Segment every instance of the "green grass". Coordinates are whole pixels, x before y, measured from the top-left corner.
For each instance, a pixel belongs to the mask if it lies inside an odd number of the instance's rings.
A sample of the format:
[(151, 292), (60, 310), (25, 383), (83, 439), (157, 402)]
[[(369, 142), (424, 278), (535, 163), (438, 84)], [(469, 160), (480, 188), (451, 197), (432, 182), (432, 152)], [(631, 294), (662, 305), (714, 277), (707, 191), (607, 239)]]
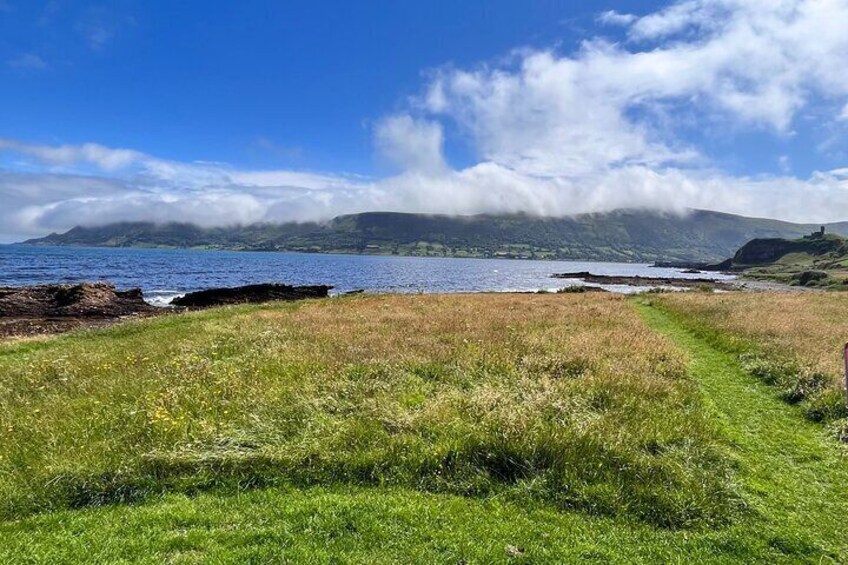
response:
[(738, 293), (713, 297), (686, 293), (657, 296), (654, 302), (682, 325), (716, 347), (733, 355), (748, 373), (774, 388), (783, 400), (802, 408), (806, 416), (812, 420), (848, 429), (848, 408), (845, 401), (843, 347), (848, 334), (848, 319), (845, 315), (848, 297), (841, 293), (782, 293), (778, 294)]
[(250, 490), (240, 494), (209, 492), (190, 497), (176, 493), (143, 504), (110, 506), (71, 511), (59, 511), (0, 525), (0, 563), (256, 563), (279, 562), (318, 563), (564, 563), (752, 562), (791, 563), (818, 555), (801, 541), (750, 530), (749, 523), (719, 530), (673, 531), (622, 520), (562, 512), (548, 506), (518, 504), (496, 498), (486, 500), (393, 488), (339, 487), (316, 487), (297, 489), (271, 488)]
[(0, 358), (0, 514), (6, 516), (116, 502), (134, 502), (162, 492), (191, 492), (218, 487), (335, 484), (407, 487), (422, 491), (485, 498), (495, 496), (549, 503), (562, 510), (577, 509), (596, 515), (624, 515), (663, 527), (687, 527), (728, 522), (739, 507), (720, 441), (702, 409), (679, 352), (646, 328), (619, 296), (465, 296), (365, 297), (297, 305), (235, 308), (150, 321), (38, 343), (6, 346)]
[(687, 330), (666, 313), (643, 304), (638, 307), (652, 327), (672, 337), (679, 346), (689, 351), (692, 358), (690, 370), (699, 383), (713, 413), (734, 445), (737, 474), (746, 501), (754, 512), (753, 526), (771, 539), (775, 547), (800, 549), (811, 562), (823, 559), (844, 562), (848, 557), (848, 538), (845, 534), (845, 517), (848, 513), (848, 452), (825, 434), (822, 426), (804, 419), (802, 410), (785, 405), (774, 391), (744, 371), (733, 354), (721, 350)]
[(144, 562), (149, 563), (354, 562), (484, 563), (637, 562), (845, 562), (848, 546), (840, 524), (848, 508), (848, 472), (840, 446), (742, 370), (735, 357), (689, 332), (664, 312), (615, 295), (548, 295), (429, 297), (363, 297), (303, 305), (229, 308), (0, 347), (1, 485), (6, 518), (0, 522), (0, 563)]

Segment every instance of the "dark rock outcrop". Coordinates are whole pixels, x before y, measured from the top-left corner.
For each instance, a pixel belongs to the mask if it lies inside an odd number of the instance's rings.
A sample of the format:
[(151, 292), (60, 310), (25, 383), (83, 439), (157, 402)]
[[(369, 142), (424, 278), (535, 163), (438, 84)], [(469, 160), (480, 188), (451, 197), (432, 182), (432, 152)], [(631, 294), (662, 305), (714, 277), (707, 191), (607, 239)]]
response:
[(807, 271), (803, 271), (793, 276), (793, 280), (797, 282), (800, 286), (812, 286), (812, 283), (823, 281), (829, 278), (828, 272), (809, 270)]
[(728, 271), (732, 270), (732, 260), (728, 259), (718, 263), (691, 262), (683, 261), (657, 261), (651, 266), (658, 268), (668, 268), (681, 269), (684, 273), (692, 271), (701, 272), (701, 271), (718, 272)]
[(84, 283), (75, 285), (46, 285), (26, 287), (0, 287), (0, 318), (115, 318), (157, 310), (145, 302), (140, 288), (120, 292), (112, 284), (103, 283)]
[(162, 313), (163, 309), (145, 303), (141, 290), (118, 291), (113, 285), (105, 283), (85, 283), (74, 285), (45, 285), (25, 287), (0, 287), (0, 339), (10, 337), (57, 333), (79, 328), (105, 327), (131, 317), (145, 317)]
[(333, 287), (325, 285), (301, 286), (295, 286), (279, 284), (256, 284), (229, 288), (215, 288), (189, 293), (171, 301), (171, 305), (193, 308), (201, 308), (225, 305), (268, 302), (273, 301), (289, 301), (316, 298), (325, 298)]
[(733, 282), (717, 280), (706, 278), (680, 278), (658, 277), (600, 275), (583, 271), (582, 272), (560, 273), (551, 275), (552, 278), (569, 279), (576, 279), (588, 283), (614, 285), (641, 286), (648, 287), (666, 286), (671, 287), (694, 288), (704, 286), (726, 290), (737, 290), (736, 286)]

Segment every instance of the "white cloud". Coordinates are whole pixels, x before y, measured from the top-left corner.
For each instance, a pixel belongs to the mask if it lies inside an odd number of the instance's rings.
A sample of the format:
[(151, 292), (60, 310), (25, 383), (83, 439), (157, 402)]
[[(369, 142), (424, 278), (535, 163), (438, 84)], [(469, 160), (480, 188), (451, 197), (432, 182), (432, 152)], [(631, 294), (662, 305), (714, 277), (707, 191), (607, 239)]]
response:
[[(643, 18), (608, 12), (599, 16), (603, 23), (625, 26), (629, 41), (614, 45), (599, 37), (587, 42), (576, 52), (522, 51), (506, 62), (465, 69), (449, 68), (434, 72), (417, 100), (406, 110), (378, 121), (374, 133), (377, 151), (400, 170), (396, 176), (374, 180), (340, 174), (279, 170), (245, 170), (219, 163), (179, 163), (128, 149), (115, 149), (96, 144), (45, 146), (0, 139), (0, 154), (31, 160), (0, 171), (0, 222), (15, 233), (36, 234), (84, 223), (145, 219), (189, 221), (207, 225), (260, 221), (324, 220), (339, 214), (375, 210), (465, 214), (521, 212), (556, 216), (638, 206), (680, 212), (693, 207), (798, 221), (848, 220), (848, 169), (818, 172), (803, 180), (787, 175), (794, 155), (773, 155), (777, 174), (739, 177), (716, 170), (703, 149), (681, 140), (680, 123), (690, 128), (708, 124), (731, 130), (755, 129), (777, 136), (791, 136), (793, 125), (806, 112), (819, 117), (823, 107), (831, 107), (833, 121), (848, 118), (848, 36), (843, 29), (848, 17), (848, 0), (746, 0), (684, 0)], [(477, 155), (477, 163), (456, 171), (447, 164), (443, 152), (445, 132), (457, 131)]]
[(438, 172), (446, 168), (442, 153), (443, 141), (443, 131), (440, 124), (421, 120), (417, 120), (408, 115), (397, 115), (385, 118), (378, 123), (375, 132), (377, 148), (388, 160), (401, 169), (428, 172)]
[[(452, 118), (471, 135), (483, 159), (506, 165), (529, 174), (544, 175), (580, 175), (614, 164), (638, 163), (655, 164), (690, 161), (698, 156), (693, 149), (665, 143), (642, 123), (628, 119), (625, 114), (629, 104), (643, 102), (644, 94), (633, 91), (632, 85), (621, 85), (628, 77), (611, 77), (609, 73), (622, 72), (625, 66), (615, 61), (620, 55), (604, 45), (586, 46), (581, 59), (558, 58), (549, 52), (530, 53), (523, 58), (520, 68), (513, 72), (487, 68), (476, 71), (453, 71), (444, 73), (431, 85), (427, 100), (441, 97), (442, 104), (427, 108), (434, 113)], [(631, 67), (632, 78), (640, 81), (642, 73)]]
[[(677, 169), (655, 169), (642, 164), (619, 167), (575, 178), (530, 176), (490, 161), (461, 170), (445, 170), (438, 174), (411, 171), (379, 181), (346, 181), (341, 177), (318, 175), (291, 176), (289, 171), (241, 171), (229, 175), (217, 165), (207, 169), (205, 165), (182, 164), (178, 175), (131, 177), (126, 179), (104, 178), (89, 175), (0, 173), (0, 222), (6, 232), (25, 237), (64, 230), (76, 225), (94, 225), (112, 221), (179, 221), (208, 226), (258, 222), (321, 221), (340, 214), (378, 210), (457, 214), (526, 212), (531, 214), (557, 216), (606, 211), (634, 206), (680, 213), (692, 207), (801, 221), (834, 221), (844, 219), (848, 204), (848, 169), (819, 173), (806, 181), (788, 177), (734, 178), (712, 171), (685, 171)], [(257, 174), (263, 183), (246, 183), (243, 179), (255, 179)], [(299, 179), (312, 188), (292, 183)], [(281, 184), (264, 184), (277, 179)]]
[(90, 48), (97, 51), (109, 42), (113, 35), (112, 30), (104, 26), (95, 24), (91, 24), (83, 27), (82, 32)]
[(10, 151), (33, 157), (49, 165), (57, 166), (70, 165), (81, 163), (90, 164), (107, 171), (111, 171), (127, 167), (135, 163), (151, 160), (152, 159), (137, 151), (125, 149), (114, 149), (93, 143), (88, 143), (80, 145), (72, 145), (50, 146), (24, 143), (16, 140), (0, 139), (0, 151)]
[[(710, 30), (720, 25), (720, 18), (732, 15), (727, 13), (728, 4), (734, 4), (744, 7), (744, 2), (739, 2), (719, 0), (685, 0), (673, 4), (662, 10), (637, 19), (630, 31), (631, 36), (636, 39), (658, 39), (690, 30)], [(774, 2), (775, 7), (780, 2)]]
[[(8, 66), (14, 69), (34, 71), (46, 69), (48, 66), (42, 57), (33, 53), (25, 53), (17, 56), (8, 61)], [(2, 10), (2, 6), (0, 4), (0, 11)]]
[(629, 25), (638, 19), (637, 16), (630, 14), (625, 14), (619, 13), (614, 10), (609, 10), (601, 13), (597, 18), (600, 23), (607, 25), (624, 26)]
[(102, 50), (113, 38), (115, 34), (115, 28), (121, 18), (116, 14), (114, 6), (110, 12), (104, 5), (100, 7), (88, 9), (77, 23), (76, 26), (78, 32), (91, 50), (96, 51)]
[(234, 183), (248, 186), (265, 187), (292, 186), (312, 190), (329, 190), (346, 187), (358, 182), (356, 178), (336, 175), (291, 171), (281, 170), (247, 171), (233, 170), (227, 173), (230, 180)]
[[(688, 40), (671, 41), (657, 47), (634, 51), (600, 40), (587, 41), (577, 54), (561, 56), (549, 51), (525, 53), (518, 68), (484, 66), (475, 70), (447, 70), (438, 75), (424, 97), (425, 107), (433, 114), (452, 118), (474, 138), (482, 158), (509, 165), (534, 174), (576, 174), (617, 163), (671, 163), (694, 158), (696, 150), (674, 141), (674, 114), (692, 115), (701, 120), (719, 119), (743, 126), (766, 128), (781, 135), (791, 134), (793, 118), (815, 96), (847, 100), (848, 92), (848, 34), (844, 34), (844, 22), (848, 21), (848, 2), (841, 0), (762, 2), (719, 0), (701, 0), (678, 3), (663, 12), (638, 19), (629, 30), (638, 36), (655, 38), (688, 30), (695, 34)], [(666, 108), (672, 115), (671, 121), (661, 119)]]

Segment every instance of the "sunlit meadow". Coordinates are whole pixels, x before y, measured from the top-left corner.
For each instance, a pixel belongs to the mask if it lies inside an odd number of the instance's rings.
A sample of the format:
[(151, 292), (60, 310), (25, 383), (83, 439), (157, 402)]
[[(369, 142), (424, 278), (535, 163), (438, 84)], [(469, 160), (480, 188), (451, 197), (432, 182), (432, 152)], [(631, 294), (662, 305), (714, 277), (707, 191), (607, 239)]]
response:
[(685, 354), (647, 328), (623, 297), (612, 295), (454, 295), (352, 297), (292, 305), (229, 308), (135, 323), (47, 340), (13, 343), (0, 347), (0, 508), (7, 518), (41, 510), (132, 500), (163, 491), (191, 492), (224, 484), (246, 488), (272, 484), (332, 484), (391, 485), (473, 497), (505, 496), (603, 515), (625, 515), (660, 526), (677, 527), (725, 521), (737, 506), (721, 444), (685, 371)]
[(681, 321), (723, 347), (737, 353), (744, 367), (751, 373), (779, 389), (782, 396), (789, 402), (802, 403), (808, 416), (815, 420), (832, 421), (848, 416), (845, 401), (843, 349), (848, 337), (848, 297), (842, 293), (730, 293), (715, 295), (692, 293), (662, 294), (653, 300), (668, 309)]

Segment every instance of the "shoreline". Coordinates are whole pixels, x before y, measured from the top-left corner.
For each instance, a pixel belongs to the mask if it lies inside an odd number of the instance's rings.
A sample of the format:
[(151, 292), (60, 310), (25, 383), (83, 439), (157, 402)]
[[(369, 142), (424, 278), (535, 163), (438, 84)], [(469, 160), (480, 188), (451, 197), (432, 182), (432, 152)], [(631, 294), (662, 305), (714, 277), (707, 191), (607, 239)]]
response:
[[(244, 249), (219, 247), (139, 246), (73, 245), (48, 245), (15, 242), (11, 243), (0, 243), (0, 251), (5, 247), (36, 249), (71, 249), (94, 250), (129, 250), (142, 252), (153, 251), (215, 253), (274, 254), (285, 254), (313, 256), (365, 257), (427, 259), (453, 259), (494, 260), (512, 262), (526, 261), (531, 262), (540, 261), (550, 263), (560, 262), (635, 265), (653, 268), (678, 268), (676, 267), (664, 267), (659, 259), (647, 259), (639, 261), (628, 261), (623, 259), (607, 260), (593, 258), (565, 257), (524, 257), (505, 255), (464, 255), (448, 254), (442, 255), (410, 254), (347, 252), (342, 250), (320, 251), (277, 249)], [(680, 261), (680, 265), (701, 264), (696, 262)], [(679, 262), (669, 262), (675, 264)]]
[[(319, 300), (337, 298), (353, 295), (399, 295), (504, 294), (570, 294), (590, 291), (609, 292), (617, 294), (637, 294), (659, 290), (661, 292), (691, 292), (703, 287), (715, 292), (767, 292), (786, 293), (813, 292), (820, 290), (764, 281), (743, 279), (728, 280), (607, 276), (582, 273), (551, 274), (551, 278), (580, 280), (583, 284), (572, 284), (559, 289), (441, 292), (423, 292), (411, 293), (370, 291), (365, 289), (322, 296), (281, 295), (257, 296), (192, 307), (181, 306), (177, 303), (155, 306), (144, 300), (141, 290), (116, 291), (114, 286), (104, 283), (84, 283), (77, 285), (44, 285), (0, 288), (0, 313), (0, 343), (62, 334), (77, 330), (105, 328), (131, 321), (182, 313), (198, 309), (247, 304), (264, 304), (282, 301)], [(91, 311), (91, 305), (83, 304), (83, 308), (68, 312), (49, 310), (40, 315), (35, 311), (26, 311), (33, 306), (20, 299), (24, 306), (23, 310), (16, 315), (14, 301), (10, 309), (7, 296), (11, 290), (24, 295), (44, 289), (103, 289), (114, 294), (104, 297)], [(211, 288), (189, 294), (205, 296), (223, 293), (230, 297), (234, 291), (253, 289), (258, 285), (249, 285), (245, 287), (225, 288)], [(115, 299), (123, 300), (126, 295), (132, 296), (133, 303), (116, 305)], [(632, 292), (604, 288), (604, 286), (632, 288)], [(295, 290), (315, 287), (286, 287)], [(281, 287), (286, 285), (267, 285)]]

